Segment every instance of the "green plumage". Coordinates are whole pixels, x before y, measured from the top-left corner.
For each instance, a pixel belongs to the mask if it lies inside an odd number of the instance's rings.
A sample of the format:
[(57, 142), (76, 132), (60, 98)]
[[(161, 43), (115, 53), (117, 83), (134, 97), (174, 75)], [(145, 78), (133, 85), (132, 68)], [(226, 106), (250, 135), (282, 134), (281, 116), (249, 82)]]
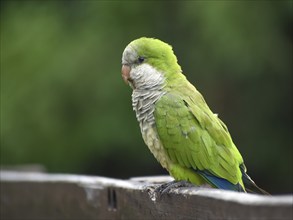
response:
[(197, 185), (208, 184), (213, 187), (232, 190), (265, 193), (262, 189), (258, 188), (246, 173), (246, 169), (241, 155), (234, 144), (226, 126), (210, 109), (202, 96), (183, 74), (181, 69), (174, 54), (171, 46), (159, 40), (150, 38), (140, 38), (130, 43), (125, 50), (123, 54), (122, 63), (131, 68), (124, 68), (122, 72), (124, 79), (126, 77), (134, 91), (132, 96), (134, 109), (137, 115), (145, 142), (157, 159), (169, 172), (176, 180), (187, 180)]
[[(168, 91), (156, 104), (155, 109), (155, 118), (157, 130), (164, 147), (171, 160), (184, 167), (208, 171), (216, 176), (223, 178), (234, 184), (238, 183), (243, 187), (242, 176), (239, 166), (243, 163), (242, 157), (233, 143), (230, 135), (226, 127), (215, 114), (212, 113), (197, 90), (191, 84), (187, 83), (184, 88), (179, 87), (175, 85), (172, 87), (172, 91)], [(193, 175), (199, 175), (195, 173)]]

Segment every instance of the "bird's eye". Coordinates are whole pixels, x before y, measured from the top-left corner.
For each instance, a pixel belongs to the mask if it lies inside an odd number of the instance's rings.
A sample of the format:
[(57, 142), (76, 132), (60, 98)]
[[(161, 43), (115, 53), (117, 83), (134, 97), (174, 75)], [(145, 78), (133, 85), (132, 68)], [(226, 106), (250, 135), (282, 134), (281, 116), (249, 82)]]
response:
[(139, 63), (143, 63), (145, 59), (144, 57), (139, 57), (138, 60)]

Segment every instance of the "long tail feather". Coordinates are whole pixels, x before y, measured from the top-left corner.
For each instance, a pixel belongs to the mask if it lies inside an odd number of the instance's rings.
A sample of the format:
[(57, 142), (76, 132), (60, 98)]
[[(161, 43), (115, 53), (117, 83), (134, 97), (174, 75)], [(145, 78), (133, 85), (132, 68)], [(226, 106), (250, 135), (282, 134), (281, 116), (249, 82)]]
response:
[(242, 177), (243, 183), (247, 192), (252, 193), (259, 194), (270, 195), (269, 193), (257, 186), (253, 180), (247, 175), (246, 170), (246, 168), (243, 163), (240, 167), (242, 173)]

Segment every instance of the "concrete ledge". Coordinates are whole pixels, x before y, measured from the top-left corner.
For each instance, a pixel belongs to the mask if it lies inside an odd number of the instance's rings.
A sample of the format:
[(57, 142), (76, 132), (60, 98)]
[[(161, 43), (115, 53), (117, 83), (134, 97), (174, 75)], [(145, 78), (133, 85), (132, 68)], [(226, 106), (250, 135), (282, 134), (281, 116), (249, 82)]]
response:
[(6, 220), (27, 219), (31, 220), (54, 219), (244, 219), (248, 220), (275, 219), (285, 219), (292, 220), (293, 216), (293, 195), (275, 196), (268, 196), (256, 195), (204, 188), (199, 187), (177, 189), (168, 194), (164, 195), (159, 199), (154, 195), (153, 191), (158, 184), (173, 180), (169, 176), (132, 178), (128, 180), (123, 180), (101, 177), (95, 177), (75, 175), (1, 171), (0, 174), (1, 192), (0, 199), (0, 220)]

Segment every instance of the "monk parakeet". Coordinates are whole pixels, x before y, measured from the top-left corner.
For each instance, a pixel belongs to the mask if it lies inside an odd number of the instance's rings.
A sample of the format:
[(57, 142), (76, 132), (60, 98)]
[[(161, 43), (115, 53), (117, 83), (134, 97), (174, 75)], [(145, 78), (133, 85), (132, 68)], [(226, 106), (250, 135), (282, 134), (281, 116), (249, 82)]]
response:
[(128, 83), (133, 90), (132, 97), (132, 105), (139, 123), (143, 139), (147, 146), (158, 161), (170, 174), (177, 181), (187, 181), (198, 186), (209, 184), (210, 187), (243, 192), (252, 192), (266, 194), (266, 192), (259, 188), (246, 173), (246, 168), (241, 155), (233, 142), (226, 125), (222, 122), (218, 116), (211, 111), (200, 92), (187, 80), (183, 73), (171, 46), (157, 39), (143, 37), (132, 41), (125, 49), (122, 56), (122, 76), (125, 82)]

